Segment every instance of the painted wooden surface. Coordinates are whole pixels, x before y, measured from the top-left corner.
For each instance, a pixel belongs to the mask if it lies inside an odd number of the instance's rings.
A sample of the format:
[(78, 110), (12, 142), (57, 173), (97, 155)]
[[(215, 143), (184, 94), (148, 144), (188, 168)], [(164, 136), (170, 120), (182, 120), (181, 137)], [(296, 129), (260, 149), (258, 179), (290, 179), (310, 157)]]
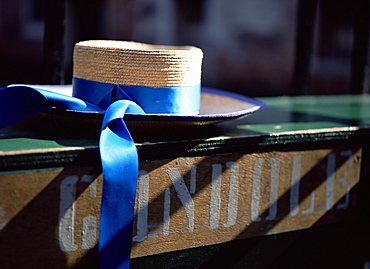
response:
[[(226, 242), (253, 242), (262, 236), (268, 242), (271, 234), (285, 240), (281, 249), (275, 251), (274, 260), (297, 239), (293, 232), (291, 240), (286, 232), (300, 231), (312, 227), (324, 227), (357, 219), (360, 202), (358, 186), (368, 170), (362, 155), (368, 155), (370, 134), (368, 127), (370, 100), (368, 96), (361, 97), (345, 98), (310, 97), (263, 99), (269, 104), (268, 108), (245, 119), (221, 124), (193, 131), (163, 135), (159, 134), (145, 142), (145, 134), (137, 137), (140, 162), (140, 172), (137, 196), (132, 255), (134, 268), (166, 268), (158, 262), (166, 257), (182, 260), (175, 253), (200, 253), (192, 257), (200, 264), (198, 255), (205, 255)], [(73, 134), (55, 133), (58, 129), (42, 131), (51, 124), (41, 116), (0, 131), (0, 243), (0, 261), (1, 267), (19, 268), (68, 267), (95, 266), (97, 257), (96, 246), (98, 235), (101, 188), (102, 181), (95, 135), (77, 138)], [(269, 242), (258, 248), (258, 252), (270, 256)], [(187, 259), (175, 268), (198, 268)], [(260, 256), (250, 253), (241, 256), (244, 261)], [(36, 129), (32, 128), (35, 123), (43, 123)], [(216, 255), (221, 257), (225, 250)], [(150, 260), (156, 261), (152, 266)]]
[[(231, 121), (202, 128), (183, 130), (170, 129), (158, 134), (135, 133), (134, 138), (138, 145), (148, 142), (177, 141), (193, 139), (203, 140), (213, 138), (237, 137), (250, 138), (257, 136), (261, 139), (272, 139), (276, 142), (280, 137), (284, 139), (289, 138), (295, 142), (299, 142), (298, 136), (294, 136), (294, 132), (308, 134), (323, 133), (327, 131), (331, 133), (330, 140), (344, 138), (335, 135), (349, 134), (362, 129), (367, 130), (370, 126), (370, 95), (339, 96), (331, 95), (329, 96), (313, 96), (281, 97), (259, 98), (268, 105), (268, 107), (250, 116), (240, 120)], [(88, 147), (97, 145), (98, 132), (77, 132), (72, 129), (64, 129), (46, 117), (40, 116), (25, 120), (19, 124), (15, 124), (12, 128), (6, 128), (0, 131), (0, 151), (27, 150), (53, 148)], [(318, 134), (315, 141), (322, 139)]]
[(134, 257), (217, 243), (250, 237), (307, 228), (322, 223), (347, 220), (355, 215), (356, 194), (351, 191), (359, 180), (361, 149), (338, 148), (326, 150), (305, 151), (223, 155), (208, 157), (180, 158), (143, 163), (140, 171), (138, 200), (139, 204), (136, 222), (136, 229), (132, 253)]
[[(333, 149), (324, 149), (286, 152), (282, 151), (248, 154), (230, 154), (157, 160), (141, 162), (136, 207), (136, 216), (134, 226), (132, 257), (137, 257), (212, 244), (234, 240), (307, 228), (316, 225), (342, 221), (354, 218), (356, 213), (357, 194), (353, 189), (360, 179), (361, 147), (337, 147)], [(34, 246), (33, 254), (21, 260), (23, 266), (32, 263), (39, 263), (47, 250), (49, 257), (54, 257), (52, 263), (76, 264), (81, 258), (95, 248), (97, 242), (102, 179), (92, 167), (83, 167), (8, 173), (1, 173), (0, 178), (0, 194), (1, 215), (0, 224), (3, 229), (0, 233), (1, 242), (18, 242), (14, 244), (2, 244), (0, 251), (10, 264), (19, 264), (21, 256)]]

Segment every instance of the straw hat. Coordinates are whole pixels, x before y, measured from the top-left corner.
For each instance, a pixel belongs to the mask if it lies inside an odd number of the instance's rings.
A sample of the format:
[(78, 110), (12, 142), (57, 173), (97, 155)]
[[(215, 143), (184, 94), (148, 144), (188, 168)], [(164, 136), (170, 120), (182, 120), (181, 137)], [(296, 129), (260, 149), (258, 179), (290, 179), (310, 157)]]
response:
[[(168, 46), (152, 45), (134, 42), (93, 40), (80, 42), (76, 44), (74, 51), (74, 79), (72, 85), (63, 86), (45, 85), (39, 85), (38, 88), (45, 89), (74, 96), (83, 100), (94, 103), (89, 99), (102, 98), (104, 94), (99, 92), (101, 85), (125, 85), (137, 87), (150, 87), (155, 91), (163, 87), (182, 87), (186, 89), (199, 88), (199, 96), (192, 96), (192, 101), (199, 97), (199, 114), (168, 114), (164, 113), (130, 114), (125, 114), (125, 121), (131, 132), (143, 134), (147, 132), (167, 133), (171, 131), (208, 125), (245, 117), (257, 111), (266, 106), (264, 103), (246, 96), (222, 90), (209, 88), (200, 86), (201, 76), (201, 69), (203, 54), (200, 48), (189, 46)], [(55, 121), (65, 126), (81, 130), (99, 129), (105, 112), (94, 112), (56, 109), (47, 112)], [(87, 81), (100, 87), (85, 87), (82, 93), (76, 90), (76, 85), (79, 80)]]
[(90, 40), (77, 43), (74, 49), (74, 71), (73, 76), (74, 96), (97, 105), (104, 109), (112, 102), (111, 97), (112, 85), (119, 86), (124, 99), (128, 99), (133, 101), (143, 108), (146, 113), (193, 114), (199, 113), (200, 99), (201, 71), (203, 55), (202, 50), (193, 46), (164, 46), (125, 41), (99, 40)]

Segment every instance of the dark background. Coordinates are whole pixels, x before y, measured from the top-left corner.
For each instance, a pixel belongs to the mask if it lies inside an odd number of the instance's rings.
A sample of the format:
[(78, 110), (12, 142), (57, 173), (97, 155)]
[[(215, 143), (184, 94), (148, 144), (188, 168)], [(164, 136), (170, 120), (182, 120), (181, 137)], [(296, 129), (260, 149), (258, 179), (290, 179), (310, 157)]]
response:
[[(63, 3), (65, 8), (64, 23), (62, 66), (62, 78), (56, 83), (67, 84), (71, 83), (72, 73), (72, 53), (74, 44), (80, 40), (97, 39), (132, 40), (141, 42), (176, 45), (194, 45), (202, 48), (204, 52), (203, 73), (202, 81), (203, 85), (239, 92), (251, 96), (267, 96), (290, 95), (296, 92), (292, 85), (295, 69), (294, 65), (297, 33), (298, 11), (298, 0), (290, 0), (149, 0), (57, 0), (49, 2)], [(51, 83), (48, 74), (50, 67), (45, 61), (45, 16), (56, 16), (60, 9), (53, 10), (42, 0), (0, 0), (0, 87), (15, 83), (29, 83), (36, 84)], [(354, 29), (359, 1), (341, 0), (320, 1), (315, 14), (314, 41), (310, 69), (311, 76), (309, 84), (311, 94), (344, 94), (351, 93), (351, 58), (354, 47)], [(368, 18), (363, 22), (368, 24)]]

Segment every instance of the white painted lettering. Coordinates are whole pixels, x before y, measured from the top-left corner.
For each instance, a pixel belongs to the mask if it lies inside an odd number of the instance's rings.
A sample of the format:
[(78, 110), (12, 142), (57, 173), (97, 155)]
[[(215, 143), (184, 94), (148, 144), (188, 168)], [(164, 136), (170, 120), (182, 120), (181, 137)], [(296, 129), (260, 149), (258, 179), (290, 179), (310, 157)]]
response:
[(74, 244), (74, 235), (75, 213), (76, 185), (79, 177), (75, 176), (69, 176), (62, 180), (60, 187), (60, 195), (59, 218), (59, 243), (61, 251), (65, 252), (74, 251), (78, 248), (76, 244)]
[(314, 205), (315, 193), (313, 189), (310, 195), (310, 204), (308, 208), (304, 210), (302, 210), (301, 214), (305, 215), (312, 214), (314, 211)]
[(190, 193), (193, 194), (196, 192), (196, 177), (197, 167), (194, 165), (191, 166), (190, 175)]
[[(74, 251), (78, 249), (78, 247), (74, 242), (74, 233), (76, 213), (76, 188), (80, 178), (77, 176), (69, 176), (62, 180), (60, 187), (60, 194), (59, 217), (59, 243), (61, 251), (66, 252)], [(82, 242), (81, 249), (87, 250), (93, 248), (96, 243), (96, 232), (97, 228), (96, 217), (92, 216), (88, 216), (82, 219)], [(89, 183), (90, 194), (90, 198), (96, 198), (96, 175), (83, 175), (80, 182), (84, 182)]]
[(91, 249), (95, 246), (96, 240), (96, 217), (94, 216), (88, 216), (82, 219), (82, 242), (81, 249), (85, 250), (90, 249)]
[(177, 168), (173, 167), (169, 168), (167, 168), (166, 171), (170, 178), (175, 188), (177, 195), (179, 198), (186, 212), (188, 219), (188, 230), (189, 232), (193, 232), (194, 228), (194, 202), (188, 190), (184, 181)]
[(276, 218), (278, 205), (278, 198), (279, 178), (279, 172), (280, 160), (277, 158), (271, 158), (270, 161), (271, 166), (270, 175), (270, 199), (269, 210), (269, 214), (266, 218), (266, 220), (273, 220)]
[(212, 167), (211, 191), (210, 210), (210, 218), (209, 229), (214, 229), (218, 228), (219, 222), (220, 213), (221, 201), (221, 186), (222, 172), (222, 168), (221, 164), (213, 164)]
[(298, 155), (293, 157), (292, 171), (291, 176), (290, 200), (290, 216), (295, 216), (298, 214), (299, 210), (299, 193), (301, 174), (301, 162), (302, 156)]
[(336, 160), (336, 156), (334, 152), (333, 152), (328, 155), (328, 160), (326, 172), (327, 177), (326, 180), (326, 200), (325, 207), (326, 205), (326, 210), (331, 210), (333, 206), (334, 202), (335, 188), (334, 184), (335, 178), (335, 170)]
[(90, 193), (90, 197), (93, 199), (97, 198), (96, 197), (97, 188), (96, 175), (83, 175), (81, 179), (81, 182), (86, 182), (90, 184), (89, 187)]
[(2, 229), (6, 226), (6, 222), (4, 218), (5, 215), (5, 211), (3, 206), (1, 204), (0, 206), (0, 229)]
[(263, 159), (259, 159), (255, 162), (254, 166), (252, 180), (252, 189), (251, 210), (251, 219), (253, 222), (257, 222), (261, 221), (261, 219), (259, 215), (260, 205), (260, 188), (261, 178), (262, 164), (266, 161)]
[(239, 168), (237, 163), (235, 162), (227, 162), (225, 166), (229, 168), (230, 174), (229, 186), (228, 201), (228, 208), (227, 223), (223, 224), (223, 227), (230, 227), (234, 225), (235, 225), (237, 218), (238, 200)]
[(164, 194), (164, 208), (163, 225), (163, 236), (167, 236), (169, 235), (170, 219), (170, 188), (166, 188)]
[[(338, 204), (337, 208), (340, 209), (344, 209), (348, 208), (350, 199), (350, 189), (347, 182), (347, 170), (345, 170), (342, 177), (338, 180), (341, 184), (342, 188), (346, 189), (346, 193), (344, 202), (340, 204)], [(341, 151), (341, 156), (345, 156), (348, 157), (347, 164), (348, 170), (351, 169), (352, 165), (351, 159), (352, 157), (352, 152), (351, 150), (347, 150), (342, 152)]]
[(133, 239), (134, 242), (138, 242), (142, 241), (147, 238), (148, 232), (148, 216), (149, 182), (149, 176), (147, 172), (143, 170), (141, 170), (140, 172), (139, 170), (138, 184), (137, 205), (138, 209), (137, 216), (137, 235), (134, 236)]

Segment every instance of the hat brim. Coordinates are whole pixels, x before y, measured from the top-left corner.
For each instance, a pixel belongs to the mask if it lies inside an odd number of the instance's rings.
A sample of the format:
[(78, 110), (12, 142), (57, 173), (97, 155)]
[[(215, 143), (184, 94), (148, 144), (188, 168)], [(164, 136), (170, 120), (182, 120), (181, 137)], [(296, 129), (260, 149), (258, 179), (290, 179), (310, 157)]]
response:
[[(144, 129), (183, 128), (208, 125), (245, 117), (263, 108), (266, 104), (258, 100), (242, 95), (222, 90), (206, 87), (202, 87), (201, 92), (201, 106), (200, 113), (196, 115), (159, 114), (125, 114), (125, 122), (130, 130)], [(59, 120), (80, 125), (91, 124), (100, 126), (105, 113), (54, 109), (46, 112)], [(54, 86), (37, 86), (47, 90), (53, 90), (60, 93), (71, 94), (71, 89), (67, 86), (62, 87)]]

